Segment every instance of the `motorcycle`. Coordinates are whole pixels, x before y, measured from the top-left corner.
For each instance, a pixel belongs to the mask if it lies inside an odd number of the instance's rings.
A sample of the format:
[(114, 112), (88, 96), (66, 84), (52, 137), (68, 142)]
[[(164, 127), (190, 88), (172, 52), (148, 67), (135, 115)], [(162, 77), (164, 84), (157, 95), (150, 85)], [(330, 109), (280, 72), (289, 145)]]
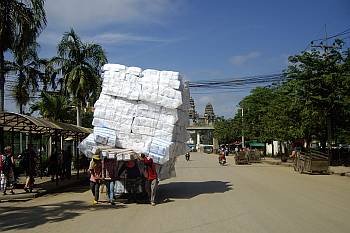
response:
[(186, 153), (185, 157), (187, 162), (188, 161), (190, 160), (190, 153), (188, 153), (190, 152)]
[(219, 156), (219, 164), (221, 165), (225, 165), (226, 163), (226, 157), (224, 152), (222, 152)]

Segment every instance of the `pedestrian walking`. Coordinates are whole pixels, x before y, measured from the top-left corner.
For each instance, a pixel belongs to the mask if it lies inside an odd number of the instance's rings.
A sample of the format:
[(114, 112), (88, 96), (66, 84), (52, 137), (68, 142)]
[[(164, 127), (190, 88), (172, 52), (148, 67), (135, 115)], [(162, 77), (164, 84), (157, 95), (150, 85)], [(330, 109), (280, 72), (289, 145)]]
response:
[(14, 159), (12, 152), (12, 150), (10, 146), (8, 146), (4, 148), (4, 154), (0, 155), (0, 179), (1, 179), (0, 183), (1, 191), (2, 189), (4, 195), (6, 195), (7, 189), (10, 188), (10, 193), (14, 195), (14, 191), (13, 191), (15, 183), (14, 168), (15, 164)]
[(117, 160), (115, 159), (111, 159), (105, 158), (102, 165), (103, 169), (102, 175), (105, 182), (106, 187), (107, 191), (107, 197), (109, 201), (110, 204), (113, 205), (115, 204), (114, 195), (114, 189), (117, 176)]
[(72, 149), (70, 145), (67, 149), (68, 150), (64, 150), (63, 155), (64, 177), (68, 179), (71, 179), (71, 172), (72, 156)]
[(99, 198), (100, 187), (102, 176), (102, 164), (101, 159), (99, 153), (99, 151), (97, 151), (93, 156), (91, 161), (90, 162), (89, 170), (91, 175), (90, 176), (90, 187), (94, 198), (92, 202), (94, 205), (97, 204), (98, 204)]
[(34, 178), (36, 174), (36, 168), (37, 156), (34, 150), (33, 149), (31, 143), (25, 151), (24, 150), (20, 157), (22, 161), (22, 165), (25, 171), (26, 179), (24, 190), (27, 192), (32, 192), (34, 185), (35, 180)]
[(48, 167), (49, 173), (51, 177), (51, 181), (54, 182), (56, 180), (58, 183), (58, 151), (56, 150), (54, 150), (49, 159), (49, 163)]
[(146, 154), (141, 154), (141, 157), (143, 161), (144, 165), (144, 175), (146, 179), (145, 188), (149, 198), (152, 206), (154, 206), (156, 205), (155, 201), (158, 185), (158, 178), (154, 163), (153, 164), (153, 159), (148, 156), (144, 155)]

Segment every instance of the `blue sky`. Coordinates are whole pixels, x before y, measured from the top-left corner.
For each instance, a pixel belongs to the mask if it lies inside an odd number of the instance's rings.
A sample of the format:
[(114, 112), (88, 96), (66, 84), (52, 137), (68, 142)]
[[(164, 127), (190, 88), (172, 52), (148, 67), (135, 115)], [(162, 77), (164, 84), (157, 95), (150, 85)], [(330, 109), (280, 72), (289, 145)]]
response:
[[(44, 57), (51, 57), (55, 55), (57, 43), (64, 32), (72, 28), (79, 34), (84, 42), (93, 42), (101, 44), (105, 49), (109, 62), (154, 69), (179, 71), (183, 74), (184, 78), (191, 81), (202, 80), (212, 80), (266, 74), (278, 73), (287, 67), (287, 60), (288, 56), (297, 54), (306, 48), (311, 40), (324, 37), (325, 23), (329, 36), (350, 28), (350, 0), (292, 0), (244, 0), (104, 0), (46, 0), (46, 8), (48, 24), (38, 40), (41, 46), (40, 55)], [(232, 117), (240, 100), (250, 93), (250, 88), (229, 92), (218, 91), (209, 95), (195, 94), (206, 92), (205, 90), (191, 90), (198, 112), (203, 113), (204, 107), (208, 102), (212, 103), (216, 114), (221, 116)], [(7, 101), (6, 110), (17, 111), (12, 103)], [(350, 43), (350, 39), (346, 39), (347, 47)]]

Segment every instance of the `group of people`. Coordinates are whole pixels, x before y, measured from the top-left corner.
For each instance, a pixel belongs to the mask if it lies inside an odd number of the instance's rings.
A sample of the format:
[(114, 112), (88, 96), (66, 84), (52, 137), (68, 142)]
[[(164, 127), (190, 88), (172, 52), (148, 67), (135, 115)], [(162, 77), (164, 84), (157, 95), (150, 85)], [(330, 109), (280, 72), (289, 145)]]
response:
[[(15, 161), (12, 149), (9, 145), (4, 148), (4, 153), (0, 154), (0, 189), (3, 193), (3, 195), (7, 195), (7, 190), (9, 189), (11, 194), (14, 194), (14, 189), (16, 181), (15, 166), (16, 168)], [(26, 179), (24, 189), (27, 192), (32, 192), (34, 184), (34, 179), (36, 168), (36, 154), (29, 144), (28, 148), (23, 151), (21, 155), (17, 156), (20, 162), (20, 165), (23, 169), (25, 173)]]
[(158, 184), (158, 177), (153, 159), (143, 153), (136, 159), (128, 161), (123, 161), (122, 166), (118, 166), (116, 159), (101, 158), (98, 151), (97, 151), (91, 160), (89, 168), (90, 174), (90, 187), (94, 198), (92, 202), (94, 205), (99, 203), (100, 186), (103, 182), (106, 186), (107, 192), (107, 197), (111, 205), (115, 205), (115, 188), (120, 177), (124, 173), (127, 179), (133, 181), (134, 183), (128, 185), (130, 195), (134, 195), (137, 188), (134, 184), (144, 184), (144, 187), (142, 187), (147, 194), (150, 202), (153, 207), (156, 203), (156, 195)]
[(72, 158), (71, 147), (68, 147), (67, 150), (55, 150), (51, 155), (49, 160), (48, 169), (48, 173), (49, 173), (51, 177), (51, 181), (56, 181), (57, 183), (59, 179), (64, 180), (65, 178), (70, 179), (71, 177), (71, 168)]

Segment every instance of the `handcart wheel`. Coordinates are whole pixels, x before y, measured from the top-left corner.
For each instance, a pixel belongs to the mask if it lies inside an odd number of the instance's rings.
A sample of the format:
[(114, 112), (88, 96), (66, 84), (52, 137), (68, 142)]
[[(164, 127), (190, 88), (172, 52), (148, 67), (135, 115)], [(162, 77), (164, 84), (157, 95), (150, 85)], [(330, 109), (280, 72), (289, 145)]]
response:
[(301, 165), (300, 168), (299, 172), (300, 172), (301, 175), (304, 171), (304, 165)]

